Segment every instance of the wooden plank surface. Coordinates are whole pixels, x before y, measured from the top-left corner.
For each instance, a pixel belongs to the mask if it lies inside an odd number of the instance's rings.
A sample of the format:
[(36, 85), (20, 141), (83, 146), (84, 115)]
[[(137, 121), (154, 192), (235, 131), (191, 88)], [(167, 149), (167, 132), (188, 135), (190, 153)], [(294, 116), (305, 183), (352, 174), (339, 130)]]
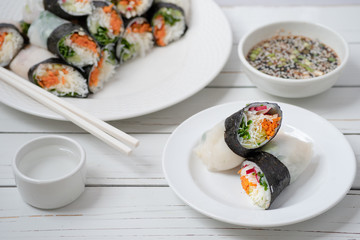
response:
[(1, 197), (0, 201), (1, 211), (0, 224), (1, 228), (0, 239), (50, 239), (54, 238), (69, 239), (268, 239), (272, 240), (303, 239), (360, 239), (359, 229), (360, 219), (360, 191), (351, 191), (342, 201), (329, 211), (308, 221), (287, 226), (268, 228), (254, 228), (232, 225), (211, 219), (193, 210), (177, 198), (169, 188), (159, 187), (127, 187), (123, 188), (105, 187), (93, 187), (87, 189), (79, 199), (71, 204), (61, 209), (46, 211), (32, 208), (21, 201), (16, 190), (12, 188), (0, 188)]

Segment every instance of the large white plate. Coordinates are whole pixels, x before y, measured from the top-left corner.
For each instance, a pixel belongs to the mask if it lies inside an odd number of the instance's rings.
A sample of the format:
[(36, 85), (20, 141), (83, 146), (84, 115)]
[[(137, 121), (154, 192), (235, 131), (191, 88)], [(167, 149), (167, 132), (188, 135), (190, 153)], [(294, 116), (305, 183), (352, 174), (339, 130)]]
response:
[[(160, 110), (175, 104), (191, 96), (203, 88), (221, 71), (229, 56), (232, 45), (232, 36), (230, 27), (226, 18), (221, 10), (212, 0), (191, 0), (191, 7), (188, 32), (182, 39), (163, 48), (156, 48), (143, 58), (137, 59), (120, 67), (112, 81), (108, 83), (102, 91), (93, 95), (86, 99), (66, 99), (66, 100), (99, 118), (103, 120), (116, 120), (134, 117)], [(0, 101), (9, 106), (27, 113), (51, 119), (63, 120), (63, 117), (41, 105), (0, 81)], [(5, 11), (11, 9), (22, 9), (17, 6), (22, 5), (24, 1), (6, 1), (6, 5), (0, 11), (2, 18), (11, 18), (12, 14)]]
[(244, 107), (247, 102), (235, 102), (210, 108), (193, 116), (181, 124), (173, 133), (167, 143), (163, 153), (163, 169), (168, 183), (178, 196), (191, 207), (204, 214), (215, 219), (229, 223), (247, 226), (265, 227), (278, 226), (296, 223), (312, 218), (328, 210), (340, 201), (346, 194), (350, 188), (354, 179), (356, 170), (356, 160), (352, 149), (346, 139), (336, 128), (323, 118), (307, 110), (289, 104), (279, 103), (283, 113), (282, 132), (295, 131), (314, 143), (314, 156), (309, 166), (296, 181), (287, 187), (275, 201), (269, 210), (262, 210), (252, 205), (242, 191), (239, 177), (235, 170), (224, 172), (209, 172), (201, 161), (192, 155), (192, 150), (200, 139), (203, 133), (228, 116)]

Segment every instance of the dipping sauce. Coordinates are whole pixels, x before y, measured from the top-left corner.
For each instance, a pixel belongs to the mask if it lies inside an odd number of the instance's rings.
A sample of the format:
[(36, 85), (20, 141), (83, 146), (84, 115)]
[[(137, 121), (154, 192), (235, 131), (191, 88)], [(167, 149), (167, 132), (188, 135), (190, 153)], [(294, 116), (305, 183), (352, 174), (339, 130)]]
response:
[(271, 76), (289, 79), (306, 79), (321, 76), (332, 71), (340, 65), (340, 60), (334, 50), (317, 40), (315, 40), (302, 36), (297, 36), (293, 35), (283, 36), (279, 36), (279, 35), (263, 41), (254, 46), (249, 52), (247, 56), (247, 60), (253, 67), (262, 72)]

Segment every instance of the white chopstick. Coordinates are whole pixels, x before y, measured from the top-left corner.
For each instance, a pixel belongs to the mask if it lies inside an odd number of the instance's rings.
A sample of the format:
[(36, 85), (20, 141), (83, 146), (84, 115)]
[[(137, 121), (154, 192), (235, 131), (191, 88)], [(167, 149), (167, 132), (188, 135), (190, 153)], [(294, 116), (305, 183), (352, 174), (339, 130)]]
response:
[(137, 147), (139, 143), (137, 139), (108, 124), (102, 120), (98, 119), (84, 111), (56, 96), (47, 91), (24, 79), (12, 72), (0, 66), (0, 78), (9, 85), (22, 92), (52, 110), (56, 112), (93, 135), (97, 137), (104, 142), (128, 155), (132, 152), (132, 148), (121, 142), (122, 140), (133, 147)]

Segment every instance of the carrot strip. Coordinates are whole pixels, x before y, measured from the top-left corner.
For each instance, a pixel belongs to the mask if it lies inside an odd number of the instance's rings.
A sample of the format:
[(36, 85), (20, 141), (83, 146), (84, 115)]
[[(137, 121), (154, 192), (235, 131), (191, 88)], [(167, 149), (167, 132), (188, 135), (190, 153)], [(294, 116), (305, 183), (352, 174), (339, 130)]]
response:
[(262, 122), (262, 127), (265, 131), (267, 136), (267, 139), (270, 139), (275, 134), (275, 130), (278, 126), (280, 124), (278, 124), (281, 119), (281, 117), (276, 117), (278, 118), (273, 119), (273, 121), (267, 120), (269, 119), (264, 119)]
[(87, 48), (96, 53), (97, 51), (97, 46), (94, 40), (93, 40), (86, 35), (81, 35), (77, 33), (74, 33), (70, 38), (73, 43), (79, 46)]
[(95, 66), (93, 71), (91, 72), (89, 81), (89, 85), (90, 87), (97, 86), (98, 86), (100, 71), (100, 70), (102, 67), (104, 59), (104, 57), (101, 57), (100, 61), (99, 61), (97, 66)]
[(158, 26), (155, 26), (154, 35), (155, 35), (156, 43), (160, 46), (166, 46), (165, 41), (164, 43), (164, 38), (166, 35), (165, 25), (165, 21), (163, 16), (159, 15), (156, 19), (161, 21), (161, 26), (159, 29)]
[(9, 34), (6, 32), (1, 32), (0, 35), (0, 51), (2, 48), (2, 46), (5, 40), (5, 37)]

